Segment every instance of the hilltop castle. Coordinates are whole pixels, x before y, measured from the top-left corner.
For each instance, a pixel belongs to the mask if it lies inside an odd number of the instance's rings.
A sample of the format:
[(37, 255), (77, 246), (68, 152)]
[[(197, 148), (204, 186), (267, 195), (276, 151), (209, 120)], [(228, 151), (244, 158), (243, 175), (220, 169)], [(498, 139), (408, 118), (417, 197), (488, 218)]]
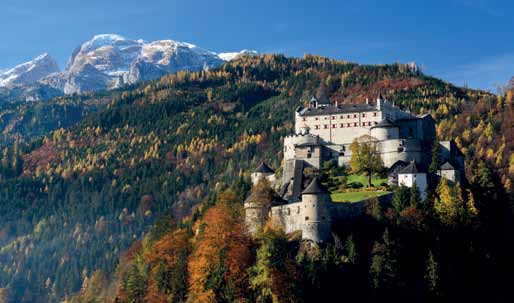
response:
[[(316, 177), (304, 188), (304, 169), (310, 167), (321, 169), (324, 162), (333, 160), (340, 166), (347, 166), (352, 158), (350, 144), (356, 139), (368, 134), (377, 143), (377, 147), (388, 173), (389, 183), (411, 187), (416, 184), (423, 198), (428, 186), (427, 170), (432, 160), (432, 146), (435, 139), (435, 122), (430, 115), (416, 116), (401, 110), (380, 95), (373, 104), (368, 100), (363, 104), (333, 104), (325, 97), (320, 98), (312, 97), (306, 108), (299, 108), (295, 114), (295, 134), (285, 137), (284, 145), (283, 173), (279, 184), (272, 169), (263, 163), (251, 176), (254, 187), (261, 178), (265, 178), (277, 187), (280, 198), (273, 202), (269, 209), (262, 209), (256, 201), (255, 197), (249, 197), (245, 204), (247, 226), (250, 232), (256, 231), (268, 217), (274, 224), (280, 226), (287, 232), (302, 231), (302, 238), (316, 242), (323, 242), (329, 240), (331, 233), (331, 222), (338, 220), (348, 218), (363, 211), (362, 203), (332, 203), (328, 192)], [(462, 155), (452, 141), (443, 141), (439, 145), (441, 166), (436, 175), (457, 182), (464, 167)], [(383, 196), (383, 200), (391, 197)]]

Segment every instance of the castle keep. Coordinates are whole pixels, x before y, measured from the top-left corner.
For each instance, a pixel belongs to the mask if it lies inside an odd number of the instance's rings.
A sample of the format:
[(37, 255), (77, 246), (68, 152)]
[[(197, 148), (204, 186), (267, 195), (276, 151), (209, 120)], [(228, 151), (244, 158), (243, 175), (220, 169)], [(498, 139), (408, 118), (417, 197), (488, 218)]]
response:
[[(380, 95), (373, 103), (366, 99), (366, 104), (333, 104), (326, 98), (312, 97), (306, 108), (299, 108), (295, 113), (295, 133), (284, 138), (284, 150), (282, 180), (275, 180), (275, 172), (263, 163), (252, 175), (252, 182), (255, 187), (260, 179), (266, 179), (277, 188), (279, 199), (272, 200), (272, 205), (267, 208), (256, 202), (256, 197), (249, 197), (245, 203), (246, 221), (249, 232), (254, 233), (269, 217), (274, 225), (282, 227), (286, 233), (302, 230), (302, 238), (316, 242), (324, 242), (331, 238), (331, 222), (350, 218), (363, 212), (363, 203), (333, 203), (328, 192), (316, 177), (304, 188), (304, 169), (310, 167), (320, 170), (324, 162), (333, 160), (340, 166), (348, 166), (352, 156), (350, 146), (354, 140), (366, 135), (371, 137), (377, 144), (378, 151), (387, 170), (390, 184), (403, 185), (408, 187), (417, 186), (423, 199), (428, 185), (427, 170), (432, 158), (431, 152), (433, 143), (436, 137), (434, 121), (430, 115), (417, 116), (401, 110)], [(459, 172), (463, 171), (464, 167), (462, 154), (451, 141), (440, 142), (440, 157), (442, 165), (436, 174), (455, 182), (459, 180)], [(388, 200), (391, 196), (381, 196), (380, 200)]]

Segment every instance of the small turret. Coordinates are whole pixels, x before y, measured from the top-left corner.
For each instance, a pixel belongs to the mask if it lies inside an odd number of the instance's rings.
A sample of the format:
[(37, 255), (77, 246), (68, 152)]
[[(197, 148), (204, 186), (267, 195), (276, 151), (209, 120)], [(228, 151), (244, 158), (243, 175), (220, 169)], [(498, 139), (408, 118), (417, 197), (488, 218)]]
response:
[(268, 165), (263, 162), (262, 162), (260, 166), (252, 173), (251, 178), (252, 185), (255, 186), (257, 185), (260, 179), (264, 178), (266, 179), (273, 185), (275, 181), (275, 171), (268, 166)]
[(331, 200), (329, 192), (326, 189), (321, 183), (317, 177), (312, 180), (312, 181), (302, 193), (302, 202), (305, 216), (305, 220), (302, 232), (302, 238), (305, 240), (310, 240), (317, 243), (322, 243), (328, 241), (331, 235), (331, 227), (330, 206)]
[(384, 100), (383, 96), (381, 95), (383, 94), (379, 94), (376, 101), (376, 107), (378, 111), (379, 109), (379, 112), (382, 108), (382, 104)]

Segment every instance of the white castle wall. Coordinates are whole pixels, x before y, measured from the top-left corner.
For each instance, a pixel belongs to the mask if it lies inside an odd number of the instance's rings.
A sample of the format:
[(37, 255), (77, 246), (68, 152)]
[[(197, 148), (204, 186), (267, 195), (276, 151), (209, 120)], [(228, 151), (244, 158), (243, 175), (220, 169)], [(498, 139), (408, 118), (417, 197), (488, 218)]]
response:
[(372, 126), (382, 121), (382, 113), (379, 111), (376, 112), (356, 113), (349, 113), (333, 115), (313, 116), (301, 116), (296, 112), (295, 123), (296, 130), (299, 134), (302, 128), (308, 128), (311, 134), (319, 136), (324, 141), (335, 144), (350, 144), (356, 138), (368, 134), (371, 127)]
[(281, 228), (287, 233), (291, 233), (295, 231), (299, 231), (303, 230), (304, 216), (304, 210), (302, 202), (298, 202), (280, 206), (273, 207), (270, 212), (271, 219), (273, 225)]
[(427, 179), (427, 175), (424, 173), (418, 173), (416, 174), (398, 174), (398, 181), (399, 185), (403, 185), (407, 187), (412, 188), (415, 182), (420, 193), (421, 199), (424, 200), (426, 196), (426, 191), (428, 187)]

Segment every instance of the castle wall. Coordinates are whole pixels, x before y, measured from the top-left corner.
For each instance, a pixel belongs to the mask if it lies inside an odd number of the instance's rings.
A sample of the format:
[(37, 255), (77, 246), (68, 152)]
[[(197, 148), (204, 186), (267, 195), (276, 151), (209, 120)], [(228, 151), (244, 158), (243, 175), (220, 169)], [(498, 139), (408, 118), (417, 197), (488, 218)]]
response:
[(382, 121), (382, 112), (376, 111), (377, 112), (353, 113), (349, 113), (333, 115), (307, 116), (302, 116), (297, 113), (295, 123), (295, 130), (299, 133), (302, 128), (309, 128), (310, 134), (317, 135), (324, 141), (335, 144), (348, 144), (352, 143), (354, 139), (364, 135), (368, 135), (371, 127)]
[[(428, 159), (430, 150), (424, 149), (420, 141), (413, 139), (396, 139), (392, 140), (386, 140), (378, 142), (378, 148), (382, 158), (385, 167), (390, 167), (400, 160), (408, 162), (413, 161), (417, 163), (423, 164), (431, 160)], [(348, 146), (345, 146), (345, 151), (338, 158), (338, 164), (341, 166), (345, 166), (349, 165), (351, 159), (352, 153)]]
[(304, 222), (305, 221), (303, 203), (299, 202), (297, 203), (293, 203), (280, 206), (273, 207), (270, 212), (271, 220), (273, 225), (281, 228), (287, 233), (291, 233), (295, 231), (299, 231), (303, 230)]
[(415, 182), (420, 194), (422, 201), (425, 197), (427, 188), (428, 188), (427, 177), (425, 173), (418, 173), (416, 174), (400, 174), (398, 175), (398, 179), (399, 185), (403, 185), (407, 187), (412, 188)]

